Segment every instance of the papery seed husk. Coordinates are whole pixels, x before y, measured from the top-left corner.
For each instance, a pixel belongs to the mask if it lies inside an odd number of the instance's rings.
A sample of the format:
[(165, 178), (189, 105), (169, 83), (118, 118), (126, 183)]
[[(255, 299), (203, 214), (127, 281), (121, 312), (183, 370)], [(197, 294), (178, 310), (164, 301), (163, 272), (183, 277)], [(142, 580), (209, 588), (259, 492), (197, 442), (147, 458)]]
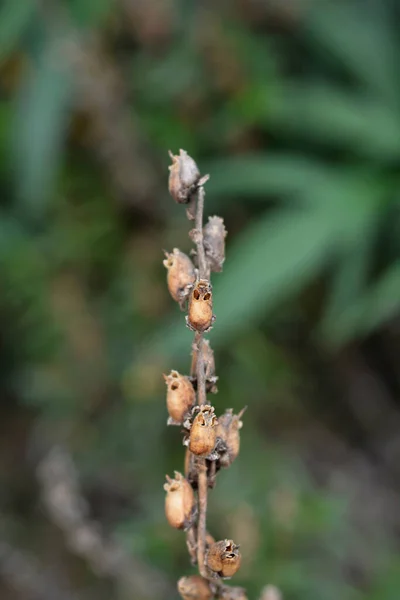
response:
[(181, 596), (185, 600), (209, 600), (213, 598), (213, 594), (210, 588), (208, 581), (199, 575), (194, 575), (187, 577), (182, 577), (178, 582), (178, 590)]
[(179, 155), (173, 155), (170, 151), (170, 156), (173, 162), (169, 167), (170, 172), (168, 185), (170, 194), (177, 203), (185, 204), (188, 203), (192, 194), (195, 190), (200, 178), (200, 173), (196, 163), (187, 153), (187, 152), (181, 149)]
[(225, 239), (227, 232), (225, 228), (223, 218), (216, 216), (211, 216), (209, 219), (203, 230), (204, 247), (207, 260), (210, 266), (211, 271), (217, 272), (221, 272), (225, 257)]
[(164, 377), (167, 387), (167, 409), (170, 417), (177, 423), (182, 423), (186, 414), (191, 410), (195, 402), (195, 391), (188, 377), (179, 374), (179, 372), (172, 370), (169, 375)]
[(241, 557), (238, 546), (231, 540), (221, 540), (211, 545), (206, 554), (206, 563), (209, 568), (223, 577), (229, 578), (237, 572), (240, 566), (241, 561)]
[(211, 327), (213, 320), (213, 312), (212, 289), (210, 283), (206, 280), (199, 280), (196, 284), (190, 294), (189, 297), (188, 322), (192, 328), (199, 332), (205, 332)]
[(166, 492), (165, 503), (165, 511), (167, 519), (171, 526), (178, 529), (185, 529), (190, 523), (195, 505), (195, 499), (193, 490), (190, 484), (179, 472), (175, 472), (175, 476), (173, 480), (167, 476), (167, 483), (163, 485)]
[(200, 406), (200, 410), (194, 419), (191, 428), (189, 438), (189, 450), (193, 453), (199, 456), (207, 456), (212, 452), (215, 446), (216, 438), (216, 432), (217, 420), (214, 414), (214, 409), (208, 405)]
[(192, 261), (185, 253), (181, 252), (178, 248), (174, 248), (172, 253), (166, 253), (166, 259), (162, 262), (168, 271), (167, 274), (167, 283), (168, 289), (173, 299), (178, 302), (182, 302), (188, 295), (190, 286), (194, 284), (196, 278), (195, 273), (195, 268)]

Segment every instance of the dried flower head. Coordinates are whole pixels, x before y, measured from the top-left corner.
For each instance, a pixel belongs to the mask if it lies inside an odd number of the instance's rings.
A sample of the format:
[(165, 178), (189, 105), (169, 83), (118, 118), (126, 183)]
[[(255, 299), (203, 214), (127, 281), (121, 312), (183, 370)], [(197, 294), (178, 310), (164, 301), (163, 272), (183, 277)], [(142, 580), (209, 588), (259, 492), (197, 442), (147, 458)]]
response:
[(187, 298), (191, 288), (195, 282), (196, 277), (195, 272), (195, 268), (191, 260), (185, 253), (181, 252), (178, 248), (174, 248), (172, 253), (165, 253), (166, 259), (162, 262), (168, 271), (167, 274), (167, 283), (169, 291), (173, 299), (181, 304), (181, 308)]
[(212, 310), (213, 306), (212, 291), (212, 287), (209, 281), (205, 280), (199, 280), (196, 283), (189, 296), (189, 306), (187, 320), (187, 325), (194, 331), (201, 332), (207, 332), (211, 327), (215, 319)]
[(200, 173), (196, 163), (184, 150), (180, 149), (179, 155), (173, 155), (170, 150), (169, 154), (173, 164), (169, 168), (170, 173), (169, 178), (169, 191), (174, 200), (178, 203), (185, 204), (189, 202), (191, 196), (196, 189), (198, 183), (200, 178)]
[(177, 585), (179, 593), (184, 600), (210, 600), (214, 595), (212, 592), (208, 581), (199, 575), (193, 575), (188, 577), (183, 577), (179, 580)]
[(166, 400), (167, 404), (167, 408), (170, 418), (169, 424), (181, 424), (183, 421), (185, 416), (192, 408), (195, 402), (195, 391), (188, 377), (182, 375), (178, 372), (172, 369), (169, 375), (163, 375), (167, 386), (167, 396)]
[(225, 578), (230, 578), (237, 572), (240, 567), (241, 559), (241, 555), (239, 550), (239, 546), (235, 545), (232, 540), (220, 540), (209, 547), (206, 557), (206, 563), (210, 570)]
[(175, 471), (173, 480), (167, 474), (166, 478), (168, 482), (163, 485), (166, 492), (165, 505), (165, 511), (167, 519), (171, 526), (178, 529), (186, 529), (191, 525), (195, 510), (195, 499), (193, 490), (191, 486), (181, 473)]
[(241, 418), (245, 410), (244, 408), (238, 415), (234, 415), (232, 409), (227, 409), (223, 415), (218, 418), (217, 437), (222, 441), (219, 462), (220, 466), (225, 467), (229, 467), (238, 455), (240, 448), (240, 430), (243, 424)]
[(217, 272), (221, 272), (225, 258), (225, 239), (227, 232), (225, 228), (223, 218), (216, 216), (211, 216), (203, 231), (205, 252), (211, 271)]
[(207, 456), (212, 452), (215, 446), (216, 438), (216, 428), (218, 422), (214, 413), (214, 408), (209, 405), (203, 405), (199, 407), (199, 411), (194, 419), (190, 430), (189, 439), (189, 450), (193, 453), (199, 456)]

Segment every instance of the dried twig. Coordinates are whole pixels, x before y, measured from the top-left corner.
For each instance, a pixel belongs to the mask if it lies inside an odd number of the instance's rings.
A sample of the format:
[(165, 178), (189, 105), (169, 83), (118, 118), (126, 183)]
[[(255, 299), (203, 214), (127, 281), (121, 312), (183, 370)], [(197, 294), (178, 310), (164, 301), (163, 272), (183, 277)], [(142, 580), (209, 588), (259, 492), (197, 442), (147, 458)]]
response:
[(160, 573), (152, 569), (138, 559), (128, 555), (124, 548), (114, 540), (105, 535), (99, 524), (91, 519), (89, 515), (89, 507), (81, 492), (78, 480), (78, 476), (71, 455), (62, 447), (53, 447), (43, 459), (39, 465), (37, 472), (38, 479), (41, 486), (43, 503), (51, 520), (63, 531), (68, 546), (70, 550), (87, 561), (95, 573), (101, 576), (113, 578), (131, 597), (147, 599), (163, 598), (170, 595), (169, 583), (164, 579)]

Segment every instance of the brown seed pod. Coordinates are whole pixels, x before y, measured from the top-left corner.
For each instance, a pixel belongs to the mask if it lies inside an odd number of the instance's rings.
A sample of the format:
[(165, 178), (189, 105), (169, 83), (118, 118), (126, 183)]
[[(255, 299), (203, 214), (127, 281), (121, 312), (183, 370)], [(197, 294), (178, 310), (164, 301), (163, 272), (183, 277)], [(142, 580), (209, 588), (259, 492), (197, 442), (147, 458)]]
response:
[(174, 248), (172, 253), (165, 252), (166, 259), (163, 261), (163, 265), (168, 269), (167, 278), (167, 283), (169, 291), (173, 299), (180, 303), (181, 307), (188, 296), (190, 288), (195, 282), (195, 268), (190, 258), (185, 253), (181, 252), (178, 248)]
[(213, 544), (208, 550), (206, 557), (206, 564), (212, 571), (224, 578), (230, 578), (238, 571), (241, 561), (241, 555), (239, 550), (239, 546), (235, 545), (232, 540), (222, 540)]
[(208, 280), (199, 280), (196, 283), (189, 296), (189, 304), (188, 315), (186, 319), (189, 327), (194, 331), (201, 332), (205, 332), (209, 330), (215, 318), (212, 311), (213, 302), (212, 301), (212, 287)]
[(199, 407), (199, 411), (194, 419), (190, 430), (189, 439), (189, 450), (193, 453), (199, 456), (207, 456), (212, 452), (215, 446), (216, 438), (216, 432), (217, 420), (214, 413), (214, 408), (209, 405), (203, 405)]
[(172, 369), (169, 375), (163, 375), (167, 386), (167, 396), (166, 400), (167, 404), (167, 409), (171, 420), (170, 424), (181, 424), (183, 421), (185, 416), (192, 408), (195, 402), (195, 391), (189, 378)]
[(217, 272), (221, 272), (225, 258), (225, 239), (227, 232), (225, 228), (223, 218), (216, 216), (211, 216), (209, 219), (203, 230), (203, 236), (205, 252), (211, 271)]
[(195, 499), (193, 489), (187, 480), (183, 477), (181, 473), (175, 471), (175, 476), (172, 480), (167, 474), (166, 478), (168, 482), (164, 484), (164, 490), (167, 492), (165, 500), (165, 511), (167, 519), (170, 525), (177, 529), (186, 529), (190, 526), (195, 510)]
[(188, 203), (193, 192), (195, 191), (200, 178), (200, 173), (196, 163), (184, 150), (180, 149), (179, 155), (173, 155), (171, 151), (168, 151), (173, 164), (169, 166), (170, 175), (169, 176), (169, 191), (174, 200), (178, 203), (183, 204)]
[(243, 425), (241, 418), (245, 410), (240, 411), (238, 415), (234, 415), (232, 409), (227, 409), (223, 415), (218, 418), (217, 432), (217, 436), (223, 442), (221, 451), (220, 452), (219, 464), (223, 467), (229, 467), (238, 455), (240, 448), (240, 434), (239, 432)]
[(214, 595), (211, 590), (208, 581), (199, 575), (191, 575), (193, 576), (184, 577), (180, 578), (177, 585), (179, 593), (184, 600), (210, 600)]

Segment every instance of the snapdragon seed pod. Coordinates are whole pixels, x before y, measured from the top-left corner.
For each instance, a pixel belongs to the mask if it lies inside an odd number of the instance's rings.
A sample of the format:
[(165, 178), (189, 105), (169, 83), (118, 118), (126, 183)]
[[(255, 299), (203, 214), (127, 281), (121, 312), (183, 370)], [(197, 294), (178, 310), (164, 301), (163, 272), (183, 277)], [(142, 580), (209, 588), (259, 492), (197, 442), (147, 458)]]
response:
[(195, 273), (195, 268), (190, 258), (185, 253), (181, 252), (178, 248), (174, 248), (172, 253), (165, 253), (166, 259), (162, 262), (168, 271), (167, 276), (167, 283), (169, 291), (173, 299), (178, 302), (181, 303), (187, 298), (189, 289), (194, 283), (196, 278)]
[(191, 195), (195, 190), (200, 178), (200, 173), (196, 163), (184, 150), (180, 149), (179, 155), (173, 155), (170, 151), (169, 154), (173, 164), (169, 166), (170, 175), (169, 176), (169, 191), (174, 200), (178, 203), (185, 204), (189, 202)]
[(190, 430), (189, 439), (189, 450), (193, 453), (199, 456), (207, 456), (212, 452), (215, 446), (216, 438), (216, 432), (217, 420), (214, 413), (214, 408), (209, 405), (201, 405), (198, 413), (194, 419)]
[(234, 415), (232, 409), (227, 409), (223, 415), (218, 418), (217, 433), (217, 437), (221, 439), (224, 442), (225, 450), (221, 452), (219, 462), (222, 467), (229, 467), (238, 455), (240, 448), (240, 430), (242, 427), (243, 423), (241, 419), (245, 409), (242, 410), (238, 415)]
[(206, 557), (206, 564), (212, 571), (224, 578), (229, 578), (235, 574), (238, 570), (241, 562), (241, 555), (239, 550), (239, 546), (235, 545), (232, 540), (222, 540), (213, 544), (208, 550)]
[(195, 499), (193, 489), (187, 480), (179, 472), (175, 472), (175, 476), (173, 480), (167, 475), (167, 483), (163, 485), (166, 492), (165, 505), (165, 511), (167, 519), (171, 526), (177, 529), (186, 529), (190, 526), (195, 508)]
[(189, 296), (189, 306), (187, 320), (189, 327), (195, 331), (200, 332), (206, 332), (211, 326), (214, 319), (212, 310), (213, 306), (212, 297), (212, 287), (208, 280), (199, 280), (195, 285)]
[(176, 370), (172, 370), (168, 376), (164, 375), (164, 377), (167, 387), (167, 409), (170, 417), (175, 423), (180, 424), (183, 422), (185, 416), (195, 403), (195, 391), (192, 384), (188, 378), (180, 374)]
[(203, 230), (203, 236), (205, 252), (211, 271), (217, 272), (221, 272), (225, 257), (225, 239), (227, 232), (225, 228), (223, 218), (216, 216), (211, 216), (209, 219)]
[(210, 588), (208, 581), (199, 575), (194, 575), (187, 577), (182, 577), (178, 582), (178, 590), (181, 596), (185, 600), (209, 600), (213, 598), (213, 594)]

